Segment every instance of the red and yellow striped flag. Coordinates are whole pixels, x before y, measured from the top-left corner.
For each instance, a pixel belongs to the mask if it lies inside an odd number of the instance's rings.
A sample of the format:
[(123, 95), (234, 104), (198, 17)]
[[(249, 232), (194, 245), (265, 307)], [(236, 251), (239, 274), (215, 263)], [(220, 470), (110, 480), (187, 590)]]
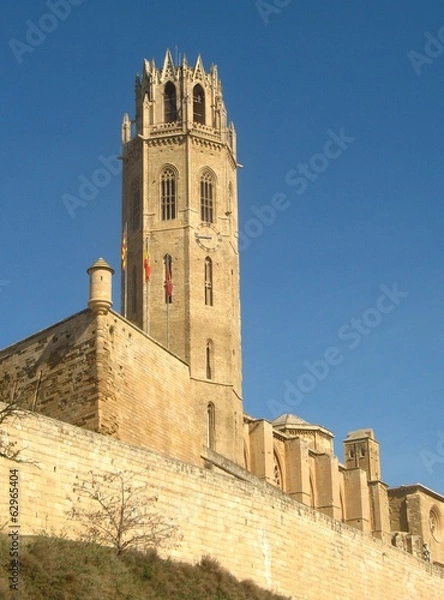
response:
[(144, 264), (145, 280), (145, 281), (149, 281), (151, 276), (151, 270), (150, 255), (148, 250), (146, 248), (145, 253)]
[(172, 274), (171, 263), (172, 261), (171, 256), (167, 255), (165, 262), (165, 284), (166, 300), (169, 304), (172, 298), (173, 290)]
[(121, 256), (121, 267), (123, 271), (126, 271), (127, 263), (127, 236), (126, 225), (122, 235)]

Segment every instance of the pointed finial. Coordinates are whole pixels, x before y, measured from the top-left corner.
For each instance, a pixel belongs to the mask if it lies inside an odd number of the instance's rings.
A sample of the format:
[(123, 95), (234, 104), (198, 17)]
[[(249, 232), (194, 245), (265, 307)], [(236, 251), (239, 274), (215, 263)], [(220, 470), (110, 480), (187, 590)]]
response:
[(170, 77), (174, 77), (175, 75), (175, 68), (173, 58), (171, 53), (169, 49), (167, 49), (164, 60), (162, 70), (162, 80), (164, 80)]
[(203, 80), (205, 76), (205, 72), (201, 55), (199, 52), (194, 69), (193, 76), (196, 79), (201, 79)]
[(130, 141), (131, 137), (131, 122), (128, 113), (125, 113), (123, 116), (121, 131), (121, 138), (122, 144), (125, 144)]

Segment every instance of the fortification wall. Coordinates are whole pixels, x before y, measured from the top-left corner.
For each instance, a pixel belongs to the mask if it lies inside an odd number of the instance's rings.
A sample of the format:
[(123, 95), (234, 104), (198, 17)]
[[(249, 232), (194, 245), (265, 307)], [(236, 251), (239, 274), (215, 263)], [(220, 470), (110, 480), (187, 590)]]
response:
[(110, 312), (106, 315), (97, 315), (88, 309), (0, 351), (0, 401), (9, 401), (11, 389), (19, 399), (24, 399), (26, 407), (45, 415), (89, 430), (103, 433), (136, 445), (149, 448), (195, 464), (201, 464), (201, 447), (206, 435), (206, 404), (196, 402), (193, 384), (190, 379), (188, 366), (118, 314)]
[(0, 401), (9, 401), (11, 392), (22, 402), (31, 409), (54, 418), (96, 431), (99, 427), (97, 406), (98, 388), (95, 333), (96, 327), (95, 315), (88, 309), (43, 330), (5, 349), (0, 352)]
[[(10, 440), (17, 439), (24, 448), (22, 457), (38, 461), (38, 465), (23, 463), (18, 465), (19, 477), (20, 525), (22, 534), (42, 531), (72, 533), (72, 524), (66, 517), (73, 484), (87, 477), (89, 471), (129, 470), (144, 474), (148, 487), (159, 496), (158, 508), (177, 523), (183, 538), (179, 547), (171, 552), (171, 557), (192, 562), (197, 561), (204, 555), (211, 555), (239, 578), (252, 578), (260, 585), (289, 594), (299, 600), (353, 600), (358, 597), (376, 600), (394, 600), (399, 598), (441, 600), (444, 596), (444, 579), (443, 572), (401, 551), (363, 534), (298, 503), (266, 484), (241, 481), (214, 471), (194, 466), (44, 417), (32, 415), (25, 420), (19, 420), (7, 426)], [(2, 458), (0, 464), (0, 480), (2, 484), (0, 498), (0, 513), (4, 522), (8, 509), (7, 481), (9, 468), (18, 466)]]
[(100, 397), (101, 431), (135, 445), (149, 448), (195, 464), (201, 464), (201, 445), (205, 437), (203, 431), (206, 421), (206, 410), (201, 411), (194, 400), (188, 366), (176, 356), (170, 353), (135, 326), (116, 313), (110, 312), (105, 316), (101, 315), (97, 317), (98, 330), (97, 345), (98, 366), (100, 382)]

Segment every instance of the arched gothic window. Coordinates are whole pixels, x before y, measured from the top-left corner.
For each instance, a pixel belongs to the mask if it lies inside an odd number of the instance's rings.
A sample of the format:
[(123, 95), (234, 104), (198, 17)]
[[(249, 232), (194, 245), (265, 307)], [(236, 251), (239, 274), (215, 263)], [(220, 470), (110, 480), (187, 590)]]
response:
[(209, 339), (206, 344), (205, 352), (206, 368), (206, 378), (212, 380), (214, 375), (213, 370), (213, 342)]
[(200, 197), (201, 219), (202, 222), (213, 223), (214, 221), (214, 182), (211, 173), (206, 172), (201, 176), (200, 185)]
[(177, 121), (177, 107), (176, 90), (176, 86), (172, 82), (168, 82), (165, 86), (164, 91), (164, 119), (166, 123)]
[(140, 226), (141, 204), (140, 191), (140, 187), (139, 180), (137, 179), (132, 182), (131, 188), (131, 227), (132, 231), (138, 230)]
[(438, 508), (435, 504), (430, 510), (429, 515), (429, 528), (431, 533), (434, 539), (438, 542), (442, 542), (442, 530), (441, 515)]
[(283, 483), (282, 470), (276, 453), (275, 451), (273, 455), (274, 471), (274, 481), (277, 487), (278, 487), (283, 490)]
[(207, 406), (207, 444), (210, 449), (215, 449), (215, 434), (216, 430), (215, 415), (215, 406), (211, 401)]
[(165, 294), (165, 303), (170, 304), (172, 303), (173, 295), (173, 283), (172, 276), (173, 278), (172, 267), (172, 258), (168, 253), (164, 257), (165, 281), (164, 280)]
[(132, 270), (131, 279), (131, 308), (134, 315), (137, 311), (137, 270), (136, 266), (133, 266)]
[(212, 261), (210, 257), (206, 257), (205, 262), (205, 280), (204, 284), (205, 288), (205, 305), (209, 306), (213, 306), (213, 265)]
[(201, 124), (205, 124), (205, 95), (202, 85), (198, 84), (193, 87), (193, 121)]
[(176, 176), (174, 170), (168, 166), (161, 172), (161, 216), (162, 220), (170, 220), (175, 219), (176, 215)]

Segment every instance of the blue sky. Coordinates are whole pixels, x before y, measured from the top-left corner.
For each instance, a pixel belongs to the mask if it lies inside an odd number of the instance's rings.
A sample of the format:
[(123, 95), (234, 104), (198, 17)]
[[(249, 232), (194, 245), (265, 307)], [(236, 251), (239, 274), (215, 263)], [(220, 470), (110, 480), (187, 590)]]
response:
[[(133, 111), (133, 80), (145, 57), (161, 62), (168, 46), (176, 56), (184, 51), (192, 62), (200, 51), (205, 65), (218, 64), (228, 111), (238, 133), (240, 212), (244, 248), (241, 254), (244, 382), (245, 409), (251, 414), (271, 419), (279, 412), (294, 412), (308, 421), (324, 425), (336, 434), (336, 452), (342, 457), (341, 442), (349, 430), (372, 427), (381, 444), (383, 478), (392, 486), (420, 482), (444, 494), (444, 351), (443, 137), (444, 41), (444, 6), (439, 1), (388, 3), (272, 0), (259, 11), (254, 0), (213, 2), (77, 0), (59, 17), (48, 18), (50, 1), (5, 2), (0, 28), (2, 194), (0, 228), (0, 348), (86, 307), (88, 266), (101, 255), (118, 268), (120, 239), (120, 176), (112, 175), (108, 184), (71, 218), (62, 201), (63, 194), (77, 195), (81, 177), (90, 178), (104, 157), (119, 154), (121, 115)], [(115, 277), (115, 298), (118, 303), (119, 276)], [(28, 33), (40, 25), (50, 31)]]

